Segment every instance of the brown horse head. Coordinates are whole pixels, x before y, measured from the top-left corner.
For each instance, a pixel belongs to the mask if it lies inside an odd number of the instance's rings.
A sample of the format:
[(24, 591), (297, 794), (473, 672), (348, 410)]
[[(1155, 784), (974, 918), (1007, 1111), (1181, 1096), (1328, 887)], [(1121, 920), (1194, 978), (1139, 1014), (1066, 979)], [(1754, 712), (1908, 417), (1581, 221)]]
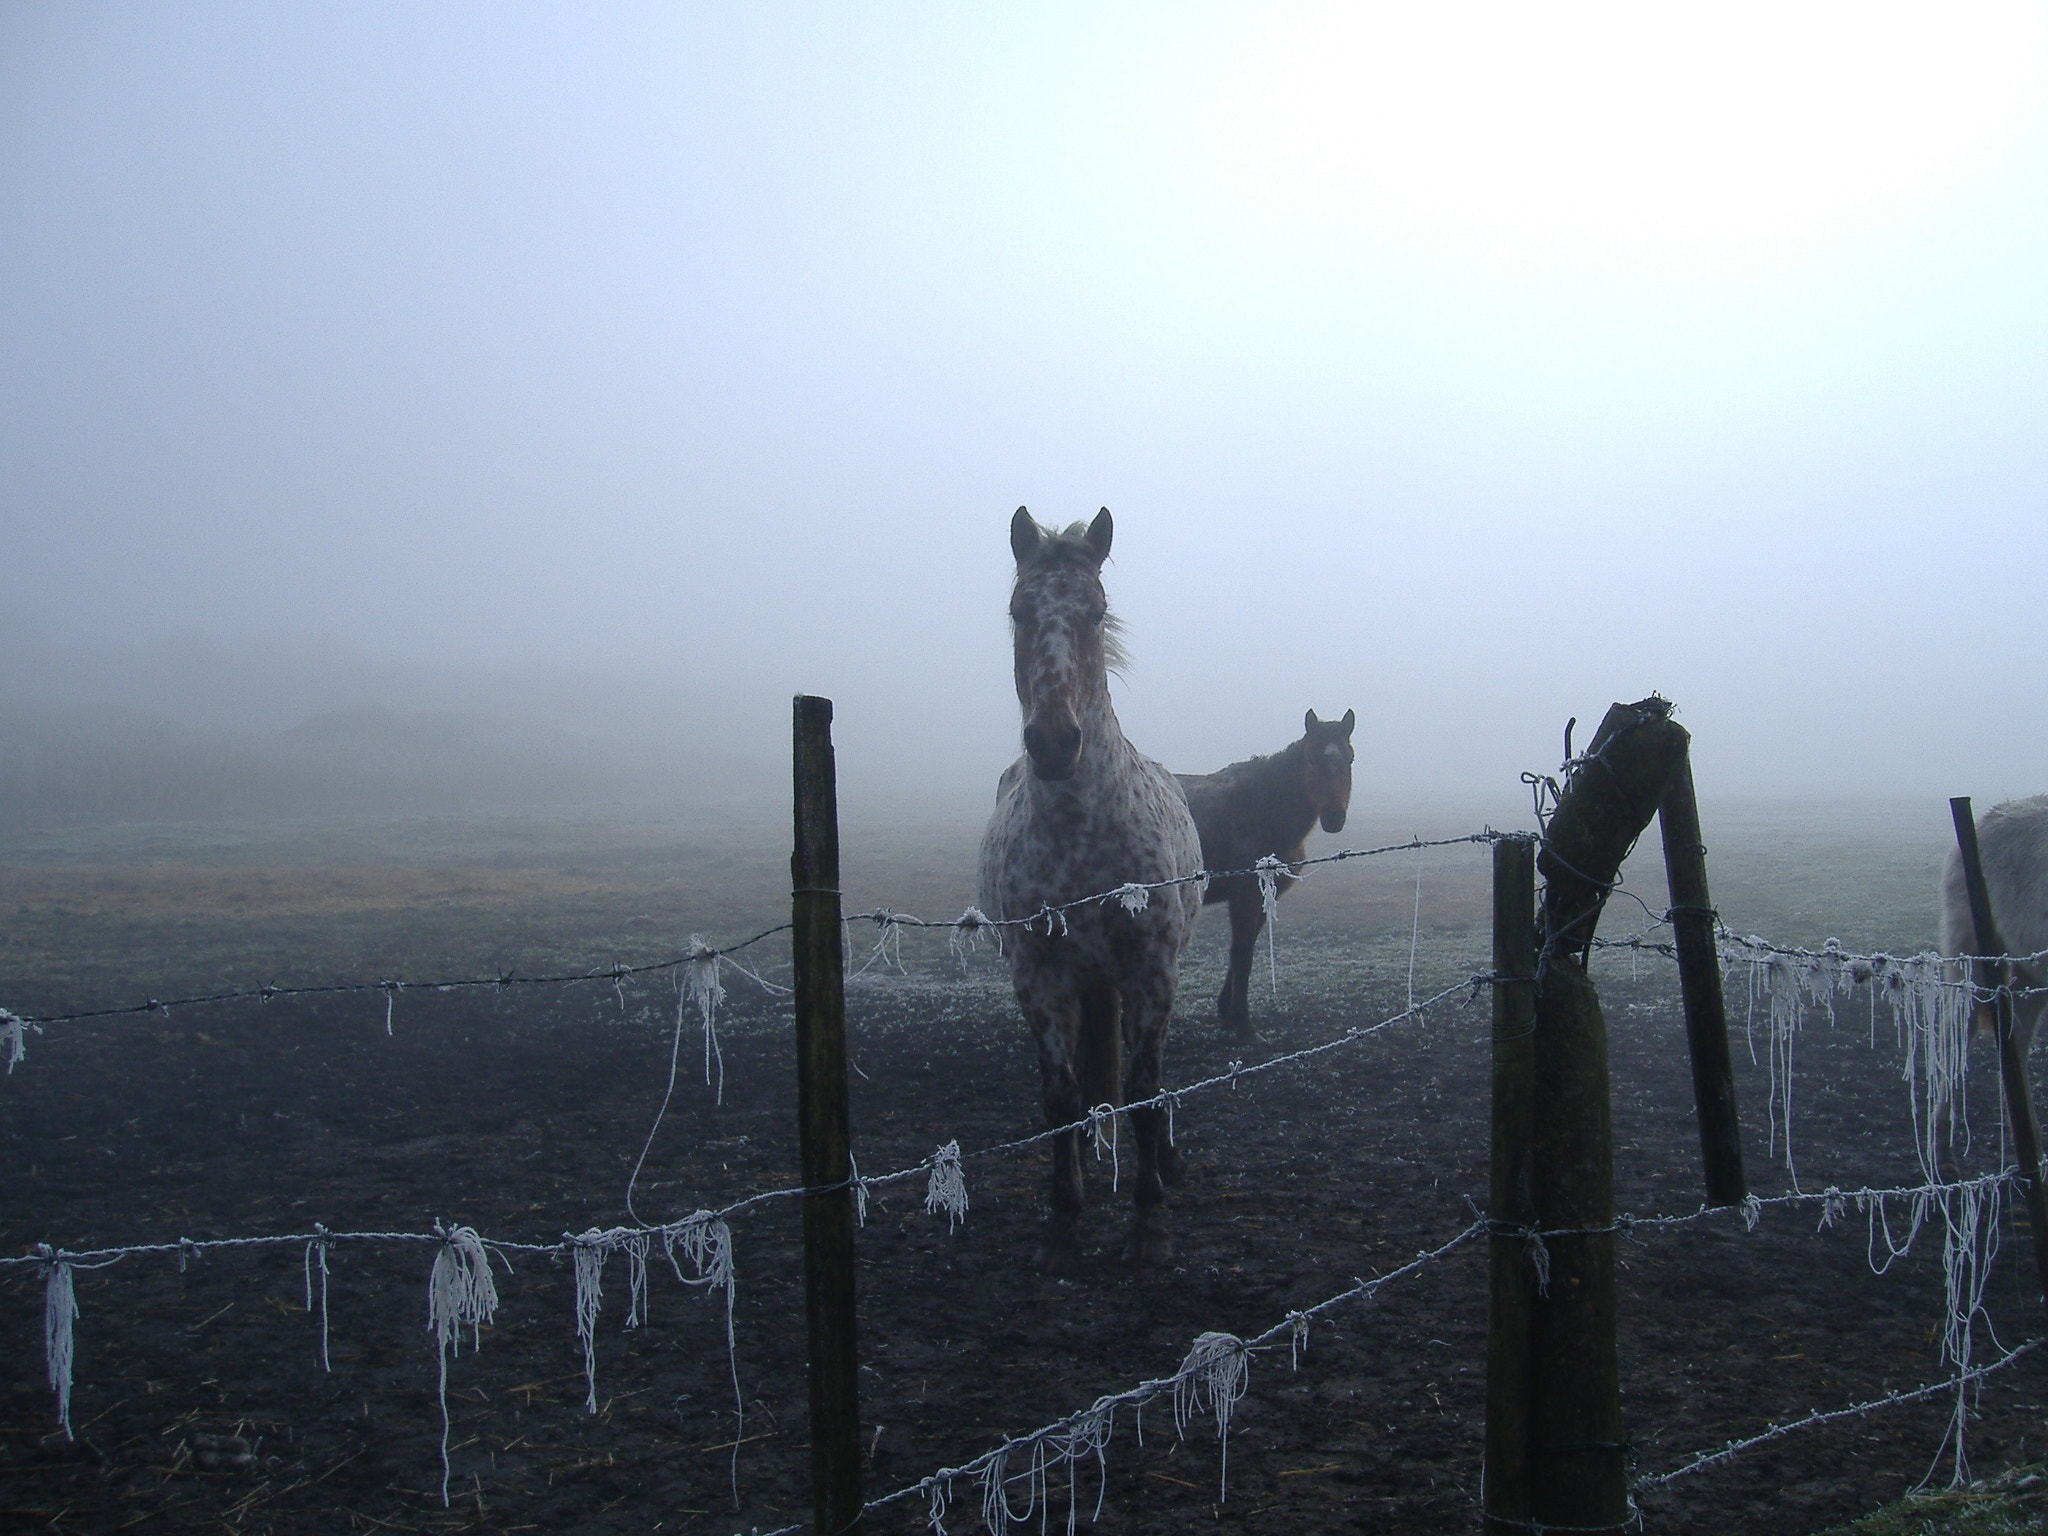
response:
[(1352, 766), (1355, 755), (1350, 739), (1355, 725), (1355, 711), (1348, 709), (1341, 721), (1322, 722), (1313, 709), (1306, 711), (1302, 744), (1304, 787), (1310, 804), (1315, 810), (1325, 833), (1341, 832), (1346, 820), (1352, 788)]
[(1019, 507), (1011, 523), (1010, 540), (1017, 567), (1010, 605), (1016, 690), (1024, 717), (1023, 741), (1035, 778), (1064, 781), (1076, 772), (1091, 721), (1099, 726), (1109, 708), (1107, 670), (1123, 661), (1115, 620), (1108, 610), (1099, 570), (1110, 549), (1113, 523), (1106, 507), (1088, 524), (1076, 523), (1058, 534), (1037, 524), (1024, 507)]

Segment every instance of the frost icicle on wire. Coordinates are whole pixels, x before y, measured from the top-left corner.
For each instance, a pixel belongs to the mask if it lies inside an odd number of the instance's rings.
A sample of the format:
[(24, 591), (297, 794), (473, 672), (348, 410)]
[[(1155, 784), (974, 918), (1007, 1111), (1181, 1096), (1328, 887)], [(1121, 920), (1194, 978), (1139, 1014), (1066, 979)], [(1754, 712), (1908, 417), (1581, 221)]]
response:
[(1290, 1329), (1290, 1354), (1291, 1370), (1299, 1371), (1299, 1356), (1307, 1350), (1310, 1337), (1310, 1317), (1306, 1312), (1292, 1311), (1286, 1316)]
[(646, 1264), (651, 1240), (648, 1231), (627, 1228), (591, 1229), (580, 1235), (564, 1234), (564, 1241), (572, 1245), (576, 1291), (576, 1329), (584, 1354), (587, 1387), (586, 1412), (595, 1415), (598, 1411), (595, 1389), (595, 1325), (601, 1306), (601, 1275), (606, 1260), (613, 1251), (623, 1251), (629, 1260), (629, 1301), (626, 1328), (637, 1328), (646, 1316), (647, 1294)]
[(44, 1331), (48, 1381), (58, 1400), (58, 1420), (68, 1441), (73, 1439), (70, 1408), (73, 1379), (74, 1345), (73, 1323), (80, 1313), (75, 1298), (73, 1266), (45, 1244), (38, 1247), (47, 1261), (44, 1265), (46, 1284)]
[(315, 1229), (318, 1235), (306, 1245), (304, 1261), (306, 1292), (306, 1308), (309, 1313), (313, 1310), (313, 1269), (317, 1257), (320, 1280), (319, 1310), (321, 1330), (321, 1355), (323, 1371), (330, 1373), (328, 1288), (329, 1284), (328, 1250), (331, 1244), (327, 1238), (325, 1226), (316, 1222)]
[(856, 1222), (858, 1227), (865, 1227), (871, 1181), (863, 1178), (859, 1172), (856, 1157), (849, 1151), (848, 1160), (849, 1168), (848, 1183), (854, 1196)]
[(1968, 1141), (1966, 1097), (1968, 1031), (1975, 995), (1970, 984), (1952, 979), (1941, 956), (1929, 953), (1907, 957), (1850, 955), (1832, 938), (1818, 951), (1777, 946), (1754, 934), (1744, 938), (1722, 927), (1716, 935), (1725, 974), (1743, 970), (1748, 996), (1747, 1032), (1755, 1061), (1754, 1029), (1759, 1002), (1767, 1002), (1770, 1136), (1773, 1155), (1783, 1134), (1787, 1170), (1792, 1172), (1791, 1111), (1795, 1039), (1808, 1006), (1826, 1007), (1832, 1024), (1836, 1019), (1836, 998), (1869, 984), (1873, 1027), (1879, 997), (1887, 1004), (1906, 1053), (1902, 1072), (1908, 1085), (1916, 1149), (1926, 1178), (1938, 1179), (1940, 1142)]
[(924, 1205), (928, 1214), (936, 1215), (942, 1210), (948, 1215), (950, 1235), (965, 1218), (969, 1205), (959, 1142), (955, 1138), (937, 1149), (930, 1161), (931, 1170)]
[[(725, 1298), (725, 1329), (732, 1386), (735, 1397), (735, 1427), (729, 1473), (735, 1509), (740, 1503), (737, 1487), (738, 1446), (743, 1438), (744, 1402), (737, 1369), (735, 1323), (735, 1275), (732, 1236), (728, 1223), (708, 1210), (698, 1210), (682, 1220), (661, 1229), (664, 1252), (679, 1283), (709, 1291), (723, 1290)], [(678, 1248), (693, 1266), (695, 1277), (684, 1275), (676, 1256)]]
[(583, 1351), (587, 1387), (586, 1413), (596, 1414), (594, 1328), (601, 1305), (601, 1274), (608, 1251), (608, 1233), (593, 1227), (580, 1236), (572, 1236), (575, 1289), (576, 1332)]
[(1278, 882), (1281, 875), (1292, 873), (1288, 865), (1274, 855), (1268, 854), (1258, 859), (1253, 867), (1256, 876), (1269, 943), (1269, 979), (1273, 998), (1277, 1002), (1277, 964), (1276, 945)]
[(29, 1025), (23, 1019), (4, 1008), (0, 1008), (0, 1041), (4, 1041), (7, 1052), (7, 1071), (10, 1076), (14, 1067), (26, 1058), (25, 1032), (32, 1027), (40, 1034), (40, 1026)]
[(1120, 904), (1126, 912), (1135, 915), (1145, 910), (1151, 897), (1149, 888), (1141, 884), (1127, 883), (1106, 894), (1103, 899), (1106, 904), (1112, 900)]
[(965, 968), (968, 956), (978, 949), (986, 935), (994, 934), (999, 954), (1001, 950), (1001, 930), (992, 926), (990, 918), (977, 907), (969, 905), (950, 927), (948, 942), (949, 954)]
[[(901, 957), (901, 929), (920, 920), (907, 919), (883, 905), (870, 912), (850, 914), (842, 918), (842, 931), (846, 933), (849, 956), (849, 979), (864, 975), (879, 963), (904, 975), (908, 974)], [(856, 970), (850, 967), (851, 923), (864, 918), (874, 923), (879, 934), (872, 950)]]
[(1117, 1136), (1119, 1111), (1116, 1105), (1106, 1102), (1091, 1107), (1087, 1112), (1087, 1122), (1090, 1139), (1096, 1159), (1100, 1161), (1106, 1149), (1112, 1164), (1112, 1192), (1117, 1193), (1120, 1173)]
[(437, 1222), (437, 1232), (444, 1238), (431, 1270), (429, 1292), (429, 1330), (436, 1335), (439, 1357), (438, 1397), (443, 1421), (441, 1456), (443, 1466), (442, 1493), (444, 1507), (448, 1507), (450, 1421), (447, 1406), (447, 1375), (450, 1350), (459, 1355), (461, 1327), (471, 1327), (473, 1349), (480, 1346), (480, 1327), (493, 1319), (498, 1299), (490, 1267), (489, 1254), (475, 1228), (462, 1225), (443, 1230)]
[[(1106, 1492), (1106, 1446), (1113, 1432), (1114, 1401), (1100, 1398), (1095, 1404), (1059, 1424), (1047, 1427), (1021, 1441), (1001, 1448), (981, 1465), (974, 1478), (981, 1490), (983, 1523), (998, 1536), (1005, 1536), (1011, 1524), (1026, 1524), (1035, 1511), (1043, 1532), (1050, 1510), (1050, 1473), (1063, 1464), (1068, 1474), (1067, 1536), (1075, 1536), (1079, 1517), (1078, 1463), (1085, 1457), (1094, 1457), (1102, 1474), (1093, 1518), (1098, 1519)], [(1027, 1449), (1031, 1456), (1024, 1472), (1013, 1474), (1008, 1471), (1009, 1456), (1016, 1449)], [(1017, 1481), (1024, 1483), (1024, 1507), (1020, 1510), (1011, 1506), (1007, 1484)]]
[[(1219, 1473), (1219, 1503), (1227, 1500), (1227, 1451), (1230, 1422), (1235, 1406), (1248, 1392), (1249, 1353), (1242, 1340), (1226, 1332), (1206, 1332), (1198, 1336), (1180, 1369), (1173, 1391), (1173, 1408), (1176, 1431), (1183, 1439), (1194, 1412), (1205, 1409), (1214, 1416), (1222, 1452)], [(1299, 1314), (1289, 1314), (1291, 1327), (1301, 1329)]]
[[(637, 1181), (672, 1098), (679, 1067), (681, 1037), (687, 1004), (694, 1002), (700, 1011), (705, 1043), (706, 1084), (711, 1085), (716, 1062), (716, 1102), (722, 1105), (723, 1075), (722, 1051), (716, 1038), (715, 1011), (726, 995), (717, 971), (724, 957), (706, 943), (701, 933), (689, 937), (690, 957), (676, 970), (677, 1009), (668, 1076), (662, 1100), (629, 1180), (624, 1203), (629, 1215), (640, 1221), (633, 1202)], [(782, 991), (755, 975), (765, 988)]]
[(719, 955), (700, 934), (692, 934), (689, 940), (691, 952), (682, 973), (683, 985), (679, 1008), (685, 998), (696, 1005), (701, 1015), (705, 1047), (705, 1078), (707, 1085), (712, 1084), (714, 1061), (716, 1065), (716, 1102), (721, 1105), (724, 1081), (722, 1055), (716, 1033), (715, 1011), (727, 996), (718, 975)]
[(386, 1022), (387, 1038), (393, 1035), (393, 1018), (395, 995), (405, 986), (402, 981), (389, 979), (378, 982), (378, 987), (384, 994), (386, 1005)]
[(1033, 917), (1025, 921), (1024, 926), (1029, 932), (1034, 924), (1043, 923), (1043, 934), (1049, 938), (1067, 935), (1069, 926), (1064, 907), (1055, 907), (1045, 903)]
[(1978, 1181), (1943, 1188), (1935, 1198), (1944, 1220), (1943, 1264), (1946, 1317), (1942, 1356), (1960, 1372), (1955, 1404), (1944, 1440), (1920, 1486), (1931, 1480), (1944, 1450), (1953, 1445), (1952, 1489), (1970, 1481), (1965, 1437), (1968, 1414), (1968, 1388), (1964, 1382), (1973, 1368), (1977, 1324), (1981, 1319), (1995, 1347), (1998, 1341), (1982, 1304), (1999, 1244), (2000, 1217), (2005, 1187), (2003, 1181)]

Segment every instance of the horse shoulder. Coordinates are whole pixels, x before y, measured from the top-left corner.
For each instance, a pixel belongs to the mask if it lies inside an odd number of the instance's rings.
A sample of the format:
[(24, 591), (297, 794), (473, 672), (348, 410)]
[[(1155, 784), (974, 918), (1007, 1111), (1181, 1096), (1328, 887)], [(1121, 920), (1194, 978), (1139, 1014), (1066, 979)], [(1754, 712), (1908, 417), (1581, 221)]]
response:
[(979, 906), (988, 916), (999, 919), (1021, 915), (1004, 911), (1018, 861), (1020, 846), (1027, 832), (1028, 797), (1024, 792), (1024, 759), (1017, 760), (1000, 778), (996, 804), (986, 827), (979, 852), (977, 880)]

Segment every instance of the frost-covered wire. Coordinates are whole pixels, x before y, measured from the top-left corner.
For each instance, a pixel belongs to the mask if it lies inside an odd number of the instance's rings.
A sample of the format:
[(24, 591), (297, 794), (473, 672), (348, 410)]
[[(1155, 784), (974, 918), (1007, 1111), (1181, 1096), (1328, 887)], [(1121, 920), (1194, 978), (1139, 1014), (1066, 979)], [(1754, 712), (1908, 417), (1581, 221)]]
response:
[[(1881, 1275), (1908, 1252), (1933, 1213), (1941, 1218), (1944, 1284), (1943, 1361), (1958, 1366), (1963, 1381), (1972, 1380), (1977, 1325), (1990, 1326), (1984, 1300), (1998, 1243), (2004, 1199), (2020, 1178), (2016, 1168), (1966, 1180), (1933, 1181), (1917, 1186), (1838, 1188), (1769, 1197), (1750, 1196), (1737, 1207), (1705, 1207), (1690, 1213), (1645, 1218), (1624, 1214), (1602, 1227), (1541, 1229), (1504, 1221), (1488, 1222), (1490, 1233), (1524, 1239), (1539, 1294), (1547, 1294), (1549, 1275), (1548, 1239), (1614, 1234), (1638, 1241), (1641, 1231), (1678, 1227), (1739, 1212), (1747, 1230), (1756, 1231), (1768, 1207), (1820, 1206), (1819, 1231), (1843, 1221), (1851, 1204), (1866, 1217), (1866, 1257), (1873, 1274)], [(1967, 1481), (1967, 1404), (1960, 1390), (1934, 1464), (1953, 1448), (1953, 1486)], [(1910, 1218), (1903, 1242), (1893, 1232), (1889, 1205), (1904, 1202)]]
[(1886, 1394), (1878, 1398), (1829, 1411), (1812, 1411), (1802, 1417), (1774, 1425), (1747, 1439), (1732, 1440), (1719, 1450), (1703, 1451), (1669, 1472), (1636, 1480), (1634, 1489), (1664, 1486), (1686, 1476), (1731, 1459), (1748, 1450), (1802, 1429), (1868, 1414), (1879, 1409), (1928, 1398), (1952, 1391), (1959, 1393), (2041, 1346), (2046, 1340), (2037, 1337), (2015, 1347), (1987, 1365), (1974, 1366), (1940, 1382)]
[[(1765, 1033), (1761, 1061), (1767, 1068), (1767, 1122), (1770, 1153), (1782, 1157), (1797, 1187), (1797, 1167), (1793, 1149), (1792, 1114), (1797, 1044), (1809, 1009), (1824, 1009), (1833, 1025), (1843, 998), (1867, 987), (1874, 1044), (1879, 1002), (1885, 1004), (1901, 1047), (1915, 1151), (1925, 1177), (1937, 1179), (1944, 1149), (1960, 1142), (1967, 1151), (1971, 1135), (1968, 1107), (1969, 1042), (1974, 1009), (2004, 992), (2016, 999), (2039, 995), (2048, 989), (2007, 983), (1986, 987), (1975, 980), (1972, 964), (2030, 966), (2048, 954), (1989, 957), (1946, 957), (1931, 951), (1905, 955), (1852, 952), (1832, 937), (1818, 948), (1779, 944), (1754, 934), (1742, 935), (1716, 920), (1714, 938), (1725, 980), (1746, 1002), (1742, 1025), (1753, 1062), (1759, 1060), (1757, 1032)], [(1641, 935), (1595, 942), (1600, 947), (1675, 958), (1675, 946)]]
[[(509, 972), (493, 976), (412, 982), (388, 977), (376, 980), (306, 985), (233, 988), (166, 999), (151, 996), (137, 1004), (20, 1018), (29, 1027), (150, 1013), (167, 1014), (174, 1009), (249, 1000), (264, 1001), (309, 996), (381, 993), (387, 1004), (387, 1026), (394, 994), (406, 990), (445, 992), (474, 989), (577, 985), (608, 980), (616, 987), (631, 977), (682, 970), (699, 964), (707, 957), (694, 938), (689, 953), (638, 965), (612, 964), (571, 972), (524, 976)], [(1068, 912), (1112, 900), (1127, 906), (1142, 891), (1146, 894), (1238, 876), (1258, 877), (1257, 866), (1231, 871), (1199, 871), (1159, 882), (1131, 883), (1047, 907), (1024, 918), (997, 920), (971, 907), (951, 921), (928, 920), (884, 908), (841, 914), (842, 926), (867, 920), (884, 929), (951, 929), (970, 947), (976, 937), (1032, 927), (1055, 933), (1065, 932)], [(1531, 834), (1490, 829), (1444, 839), (1418, 839), (1362, 849), (1348, 849), (1291, 862), (1284, 868), (1298, 877), (1305, 868), (1409, 850), (1527, 839)], [(781, 923), (709, 951), (710, 956), (743, 970), (732, 957), (776, 935), (791, 931), (791, 923)]]
[(933, 1536), (947, 1536), (946, 1518), (960, 1483), (976, 1489), (983, 1521), (993, 1536), (1002, 1536), (1035, 1517), (1042, 1529), (1051, 1517), (1047, 1500), (1051, 1473), (1063, 1467), (1069, 1471), (1068, 1536), (1074, 1536), (1082, 1505), (1072, 1477), (1083, 1460), (1094, 1460), (1100, 1470), (1119, 1412), (1141, 1413), (1144, 1406), (1165, 1396), (1174, 1406), (1177, 1431), (1184, 1434), (1195, 1411), (1214, 1415), (1222, 1447), (1219, 1477), (1227, 1474), (1227, 1436), (1232, 1411), (1245, 1394), (1251, 1357), (1285, 1347), (1296, 1360), (1311, 1320), (1351, 1302), (1372, 1297), (1381, 1288), (1416, 1272), (1486, 1232), (1481, 1220), (1403, 1265), (1372, 1280), (1363, 1280), (1309, 1308), (1290, 1312), (1278, 1323), (1247, 1340), (1220, 1333), (1201, 1334), (1172, 1375), (1142, 1381), (1123, 1391), (1098, 1398), (1086, 1408), (1003, 1443), (960, 1466), (944, 1468), (864, 1505), (864, 1514), (913, 1499), (921, 1501)]
[[(397, 992), (409, 990), (443, 993), (484, 988), (504, 989), (578, 985), (607, 980), (617, 985), (622, 978), (677, 971), (697, 962), (703, 957), (696, 948), (682, 955), (638, 965), (597, 967), (574, 972), (524, 976), (509, 972), (487, 977), (469, 977), (428, 981), (409, 981), (387, 978), (370, 981), (228, 989), (167, 999), (151, 996), (139, 1004), (22, 1018), (29, 1027), (151, 1013), (166, 1015), (173, 1009), (250, 1000), (267, 1002), (283, 998), (380, 993), (386, 998), (388, 1026), (391, 1000)], [(718, 959), (728, 961), (732, 956), (778, 934), (788, 932), (792, 925), (784, 923), (759, 931), (749, 937), (711, 951)]]

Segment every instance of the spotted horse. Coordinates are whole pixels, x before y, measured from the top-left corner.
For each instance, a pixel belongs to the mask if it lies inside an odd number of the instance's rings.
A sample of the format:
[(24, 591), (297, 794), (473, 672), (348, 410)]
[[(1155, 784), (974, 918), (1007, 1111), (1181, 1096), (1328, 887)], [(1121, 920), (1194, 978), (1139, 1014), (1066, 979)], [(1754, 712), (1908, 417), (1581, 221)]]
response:
[[(1024, 754), (1004, 772), (980, 852), (979, 903), (992, 919), (1034, 921), (1004, 937), (1015, 996), (1036, 1044), (1047, 1126), (1071, 1125), (1118, 1091), (1111, 1065), (1122, 1054), (1121, 1103), (1141, 1101), (1159, 1093), (1180, 955), (1200, 910), (1201, 841), (1176, 778), (1125, 739), (1112, 706), (1106, 675), (1123, 660), (1118, 624), (1109, 612), (1100, 573), (1114, 530), (1109, 510), (1060, 532), (1040, 527), (1020, 506), (1009, 529), (1016, 574), (1009, 608)], [(1180, 1162), (1162, 1109), (1129, 1111), (1135, 1166), (1127, 1257), (1135, 1264), (1158, 1264), (1172, 1257), (1163, 1187), (1179, 1179)], [(1055, 1137), (1049, 1216), (1035, 1262), (1044, 1269), (1069, 1272), (1078, 1264), (1082, 1195), (1081, 1132)], [(1120, 887), (1186, 880), (1140, 897), (1092, 901), (1058, 914), (1052, 909)]]

